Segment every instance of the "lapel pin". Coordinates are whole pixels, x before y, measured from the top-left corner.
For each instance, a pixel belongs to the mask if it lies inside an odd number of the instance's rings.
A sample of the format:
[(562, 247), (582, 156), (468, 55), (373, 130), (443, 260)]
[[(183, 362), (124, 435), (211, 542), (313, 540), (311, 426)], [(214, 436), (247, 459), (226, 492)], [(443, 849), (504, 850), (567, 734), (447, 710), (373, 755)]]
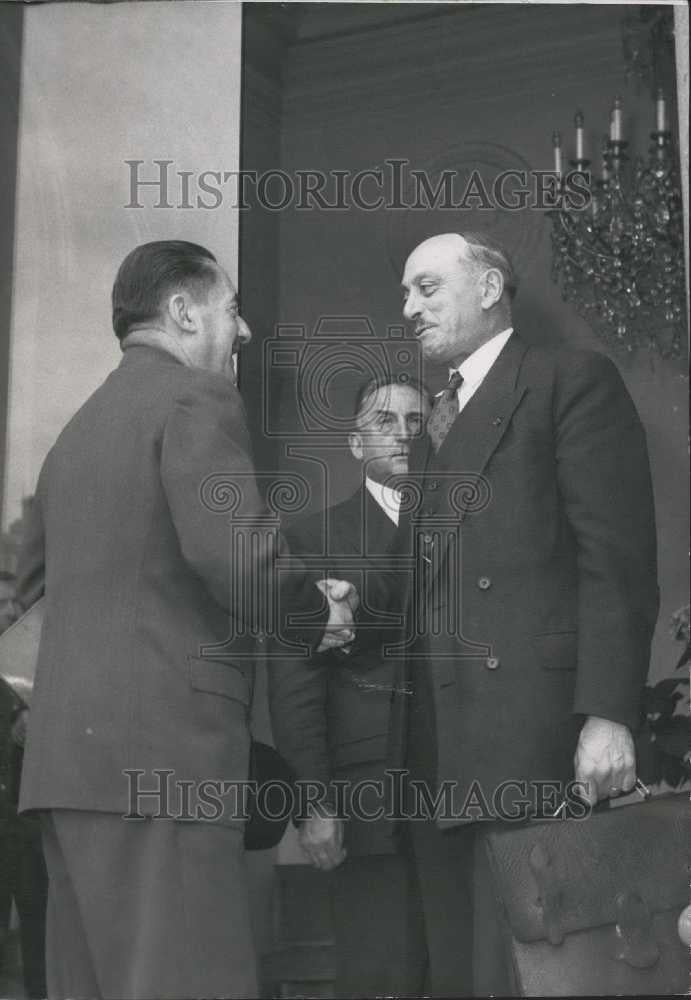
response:
[(495, 417), (493, 421), (492, 420), (493, 426), (497, 427), (501, 425), (504, 419), (500, 416), (496, 417)]

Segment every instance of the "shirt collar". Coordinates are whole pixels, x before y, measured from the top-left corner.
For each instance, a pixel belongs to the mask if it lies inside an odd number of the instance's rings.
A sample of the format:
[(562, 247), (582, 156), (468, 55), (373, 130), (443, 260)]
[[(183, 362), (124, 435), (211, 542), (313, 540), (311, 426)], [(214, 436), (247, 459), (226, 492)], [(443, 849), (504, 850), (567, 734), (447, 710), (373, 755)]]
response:
[(133, 347), (146, 347), (164, 353), (187, 367), (193, 367), (192, 362), (180, 342), (165, 330), (154, 327), (142, 327), (131, 330), (121, 342), (121, 350), (125, 353)]
[(483, 380), (491, 368), (513, 332), (513, 327), (509, 327), (494, 336), (466, 358), (458, 368), (451, 369), (449, 375), (458, 372), (463, 376), (464, 384), (469, 387), (474, 386)]
[(394, 524), (398, 525), (401, 500), (401, 495), (399, 491), (390, 487), (384, 485), (374, 480), (367, 476), (365, 479), (365, 486), (370, 494)]

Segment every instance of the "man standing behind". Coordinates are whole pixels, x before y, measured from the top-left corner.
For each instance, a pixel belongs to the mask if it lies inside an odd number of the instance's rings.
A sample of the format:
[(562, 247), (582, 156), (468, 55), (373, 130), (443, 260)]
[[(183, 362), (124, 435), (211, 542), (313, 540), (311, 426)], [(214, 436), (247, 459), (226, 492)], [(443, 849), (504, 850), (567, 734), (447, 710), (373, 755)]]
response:
[[(409, 857), (403, 850), (392, 818), (366, 819), (395, 805), (386, 796), (385, 769), (402, 766), (405, 687), (402, 659), (386, 656), (383, 648), (403, 639), (403, 630), (387, 629), (368, 640), (366, 627), (361, 628), (351, 651), (320, 654), (309, 664), (296, 664), (292, 671), (279, 664), (272, 671), (271, 697), (273, 726), (278, 745), (302, 778), (328, 783), (332, 779), (347, 782), (345, 829), (341, 818), (315, 816), (302, 823), (298, 839), (312, 864), (326, 871), (337, 866), (332, 875), (333, 915), (337, 962), (336, 994), (342, 997), (419, 994), (424, 968), (424, 948), (418, 902)], [(307, 557), (325, 558), (338, 568), (339, 558), (360, 569), (363, 606), (377, 579), (394, 568), (397, 557), (409, 556), (409, 542), (399, 518), (401, 497), (395, 486), (396, 476), (407, 475), (411, 443), (422, 435), (431, 408), (427, 393), (417, 384), (388, 379), (366, 383), (357, 396), (349, 448), (362, 467), (362, 485), (350, 498), (320, 514), (298, 521), (286, 531), (292, 549)], [(371, 613), (387, 610), (376, 606), (373, 594)], [(376, 782), (369, 790), (358, 782)]]
[[(403, 277), (404, 315), (413, 325), (425, 359), (450, 370), (449, 387), (437, 397), (428, 426), (429, 440), (414, 448), (410, 467), (421, 471), (424, 498), (419, 523), (420, 553), (419, 602), (430, 614), (440, 608), (451, 627), (420, 630), (412, 666), (413, 687), (408, 758), (412, 772), (435, 788), (448, 781), (454, 792), (451, 813), (438, 821), (446, 833), (429, 823), (410, 823), (428, 926), (430, 973), (427, 988), (433, 995), (512, 993), (514, 985), (502, 975), (502, 938), (488, 900), (488, 874), (474, 853), (478, 820), (555, 812), (571, 776), (588, 783), (588, 802), (630, 791), (635, 783), (635, 757), (631, 729), (638, 725), (640, 696), (648, 668), (650, 643), (658, 608), (653, 500), (644, 432), (632, 402), (614, 365), (601, 354), (558, 346), (530, 347), (512, 327), (511, 307), (516, 280), (507, 253), (486, 235), (443, 234), (423, 242), (408, 256)], [(474, 916), (459, 914), (469, 899), (474, 901)]]
[[(18, 589), (18, 601), (26, 608), (45, 591), (45, 613), (24, 764), (20, 809), (41, 811), (49, 887), (47, 948), (50, 997), (158, 998), (256, 995), (257, 987), (242, 851), (242, 818), (214, 782), (244, 782), (248, 769), (248, 716), (252, 686), (251, 636), (269, 610), (251, 606), (248, 596), (274, 572), (274, 548), (268, 543), (250, 555), (232, 551), (227, 516), (205, 501), (202, 488), (209, 475), (219, 474), (238, 498), (238, 511), (250, 525), (262, 519), (264, 508), (255, 483), (243, 407), (233, 380), (233, 355), (251, 334), (238, 312), (236, 289), (210, 252), (189, 242), (163, 241), (136, 247), (121, 265), (112, 292), (113, 324), (124, 359), (64, 428), (41, 469)], [(287, 578), (294, 602), (279, 609), (317, 609), (322, 597), (296, 560)], [(333, 621), (353, 621), (348, 601), (328, 599)], [(324, 649), (353, 636), (346, 627), (323, 638)], [(346, 584), (331, 592), (346, 599)], [(213, 658), (203, 655), (204, 647), (215, 647)]]

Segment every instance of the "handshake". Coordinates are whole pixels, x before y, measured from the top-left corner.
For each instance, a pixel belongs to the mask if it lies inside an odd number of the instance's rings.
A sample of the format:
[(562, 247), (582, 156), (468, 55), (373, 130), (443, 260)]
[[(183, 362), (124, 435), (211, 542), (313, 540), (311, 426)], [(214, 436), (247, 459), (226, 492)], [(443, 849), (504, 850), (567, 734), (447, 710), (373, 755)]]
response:
[(320, 643), (317, 648), (317, 652), (340, 649), (345, 653), (349, 652), (347, 646), (355, 639), (354, 616), (359, 604), (359, 597), (357, 591), (349, 581), (327, 578), (317, 582), (316, 586), (326, 596), (329, 609), (329, 617)]

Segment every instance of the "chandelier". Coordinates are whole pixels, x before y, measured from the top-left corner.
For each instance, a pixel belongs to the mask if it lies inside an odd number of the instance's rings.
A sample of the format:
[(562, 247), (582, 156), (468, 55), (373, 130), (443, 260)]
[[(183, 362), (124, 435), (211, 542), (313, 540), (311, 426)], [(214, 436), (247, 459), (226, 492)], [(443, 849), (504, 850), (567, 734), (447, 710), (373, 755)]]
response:
[[(685, 338), (684, 306), (685, 298), (682, 203), (676, 151), (667, 118), (668, 110), (663, 91), (656, 91), (656, 113), (647, 160), (639, 156), (630, 164), (622, 131), (622, 101), (616, 97), (611, 113), (609, 133), (603, 140), (600, 179), (595, 179), (589, 171), (590, 161), (584, 157), (584, 116), (580, 110), (575, 115), (575, 157), (569, 161), (572, 171), (564, 171), (561, 133), (553, 133), (554, 169), (560, 183), (556, 208), (549, 213), (552, 221), (552, 279), (561, 286), (563, 299), (572, 303), (600, 337), (613, 349), (630, 353), (643, 346), (665, 357), (679, 357)], [(577, 201), (567, 196), (575, 177), (583, 197)]]

